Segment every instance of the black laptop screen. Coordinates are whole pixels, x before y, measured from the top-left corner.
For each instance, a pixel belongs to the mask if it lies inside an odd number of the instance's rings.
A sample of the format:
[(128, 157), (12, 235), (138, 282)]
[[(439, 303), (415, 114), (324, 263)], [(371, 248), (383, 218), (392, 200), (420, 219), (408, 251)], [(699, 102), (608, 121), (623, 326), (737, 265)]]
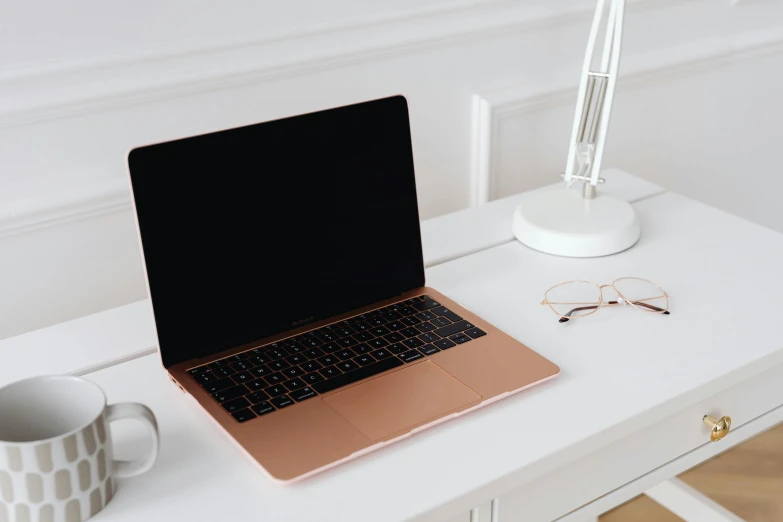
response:
[(162, 358), (165, 366), (215, 353), (388, 298), (425, 284), (406, 99), (395, 97), (134, 149), (128, 156), (131, 180)]

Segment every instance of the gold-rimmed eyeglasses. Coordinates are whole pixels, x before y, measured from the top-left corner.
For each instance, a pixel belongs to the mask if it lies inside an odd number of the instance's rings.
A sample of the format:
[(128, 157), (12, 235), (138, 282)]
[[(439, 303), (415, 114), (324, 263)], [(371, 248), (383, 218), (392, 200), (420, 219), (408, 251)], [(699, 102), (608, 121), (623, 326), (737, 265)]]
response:
[[(668, 306), (668, 294), (657, 284), (642, 278), (630, 277), (626, 277), (615, 280), (612, 284), (599, 285), (593, 282), (580, 280), (564, 282), (554, 286), (545, 292), (545, 297), (541, 304), (549, 306), (560, 318), (559, 322), (564, 323), (574, 318), (587, 316), (606, 306), (629, 305), (638, 310), (645, 312), (669, 315)], [(617, 300), (603, 301), (603, 288), (611, 288), (617, 295)]]

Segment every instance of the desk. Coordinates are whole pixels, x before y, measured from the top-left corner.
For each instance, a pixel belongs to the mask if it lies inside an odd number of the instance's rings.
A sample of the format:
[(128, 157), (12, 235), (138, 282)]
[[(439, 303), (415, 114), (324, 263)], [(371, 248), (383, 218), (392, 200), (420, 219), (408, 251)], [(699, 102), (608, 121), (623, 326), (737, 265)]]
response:
[[(632, 177), (613, 174), (642, 221), (642, 239), (633, 249), (602, 259), (564, 259), (537, 253), (511, 240), (510, 218), (515, 202), (512, 198), (422, 224), (428, 260), (427, 282), (558, 364), (563, 371), (559, 378), (300, 483), (282, 487), (266, 479), (199, 410), (197, 404), (171, 384), (155, 355), (144, 355), (151, 348), (123, 341), (123, 351), (99, 350), (89, 342), (69, 369), (69, 357), (53, 357), (46, 370), (82, 372), (105, 388), (110, 401), (137, 401), (149, 404), (159, 418), (162, 440), (159, 462), (146, 476), (121, 482), (115, 499), (95, 520), (118, 521), (213, 520), (316, 521), (467, 520), (469, 510), (499, 496), (499, 520), (582, 521), (595, 516), (783, 420), (783, 325), (776, 296), (782, 295), (783, 235), (651, 185), (636, 184)], [(608, 309), (585, 319), (561, 325), (551, 311), (539, 305), (544, 291), (555, 283), (576, 278), (604, 282), (628, 275), (648, 278), (661, 284), (670, 294), (671, 316), (646, 315), (626, 308)], [(33, 343), (40, 331), (0, 343), (2, 360), (20, 360), (12, 372), (1, 370), (0, 381), (36, 372), (34, 359), (80, 346), (72, 324), (58, 343), (57, 326), (46, 330), (47, 348)], [(82, 318), (92, 340), (130, 339), (130, 328), (139, 343), (149, 343), (149, 319), (137, 312), (124, 323), (115, 316), (111, 331)], [(702, 415), (732, 415), (735, 427), (722, 442), (710, 443)], [(117, 426), (116, 436), (119, 447), (134, 446), (141, 437), (129, 426)], [(8, 355), (28, 345), (35, 356)]]

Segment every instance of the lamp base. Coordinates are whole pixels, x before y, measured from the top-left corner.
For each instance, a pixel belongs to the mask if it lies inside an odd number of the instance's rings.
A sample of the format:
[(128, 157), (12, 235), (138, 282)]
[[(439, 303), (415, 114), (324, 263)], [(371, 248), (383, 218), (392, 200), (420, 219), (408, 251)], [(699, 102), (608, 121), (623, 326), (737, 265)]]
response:
[(584, 199), (579, 190), (570, 190), (564, 187), (535, 191), (524, 198), (516, 209), (513, 220), (513, 233), (520, 242), (536, 250), (550, 254), (568, 257), (594, 257), (610, 255), (631, 248), (640, 238), (640, 227), (634, 210), (629, 203), (604, 194), (599, 194), (593, 199)]

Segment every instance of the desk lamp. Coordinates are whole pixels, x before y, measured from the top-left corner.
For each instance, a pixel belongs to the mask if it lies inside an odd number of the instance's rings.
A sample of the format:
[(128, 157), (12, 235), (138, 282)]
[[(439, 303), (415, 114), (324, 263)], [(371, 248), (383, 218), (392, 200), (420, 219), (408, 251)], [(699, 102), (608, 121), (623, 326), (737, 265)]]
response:
[[(571, 257), (595, 257), (613, 254), (628, 249), (639, 240), (640, 227), (633, 209), (629, 203), (598, 192), (595, 187), (605, 180), (599, 177), (620, 61), (625, 0), (599, 0), (589, 38), (578, 95), (575, 115), (563, 185), (550, 189), (539, 190), (527, 195), (516, 209), (513, 224), (513, 231), (518, 240), (529, 247), (550, 254)], [(596, 44), (607, 7), (608, 17), (602, 55), (598, 67), (593, 67)], [(571, 188), (576, 183), (582, 185), (581, 190)]]

